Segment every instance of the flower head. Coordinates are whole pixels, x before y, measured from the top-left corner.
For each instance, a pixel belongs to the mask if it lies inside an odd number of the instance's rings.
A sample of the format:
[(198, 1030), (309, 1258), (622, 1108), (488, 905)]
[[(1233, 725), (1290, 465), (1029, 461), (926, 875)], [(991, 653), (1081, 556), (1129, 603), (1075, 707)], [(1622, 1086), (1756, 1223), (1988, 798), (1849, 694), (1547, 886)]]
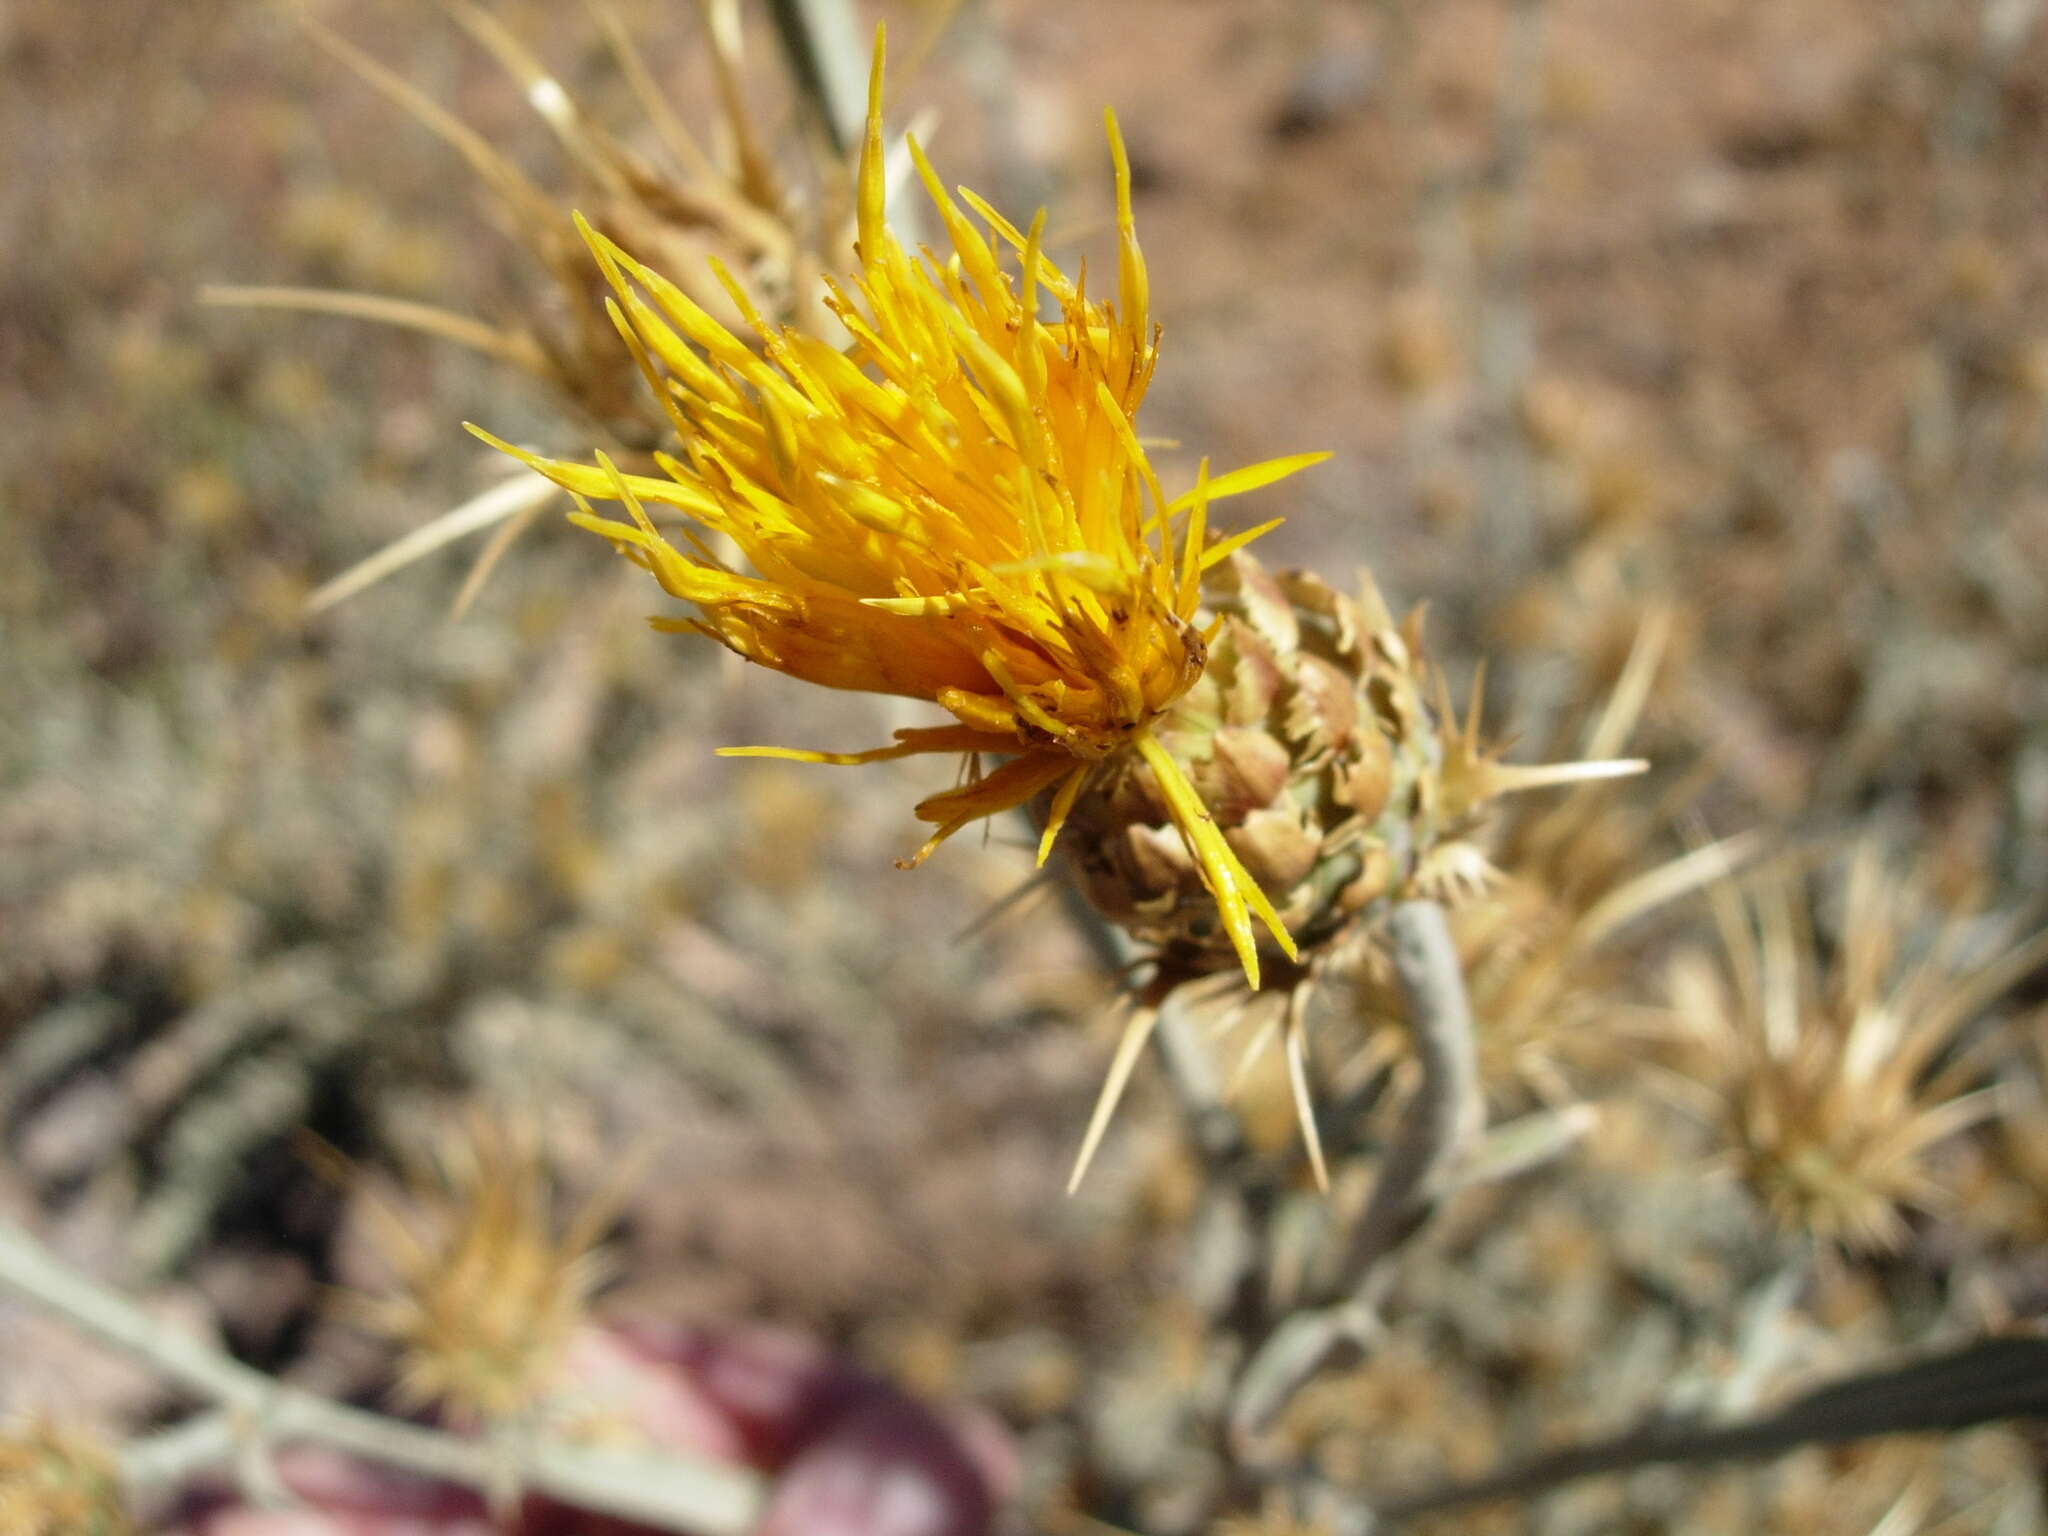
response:
[[(650, 65), (611, 6), (590, 6), (603, 46), (645, 114), (649, 154), (616, 138), (513, 30), (475, 0), (441, 0), (441, 10), (516, 83), (563, 153), (575, 198), (598, 226), (668, 260), (721, 252), (741, 274), (721, 285), (695, 272), (685, 274), (695, 296), (715, 311), (737, 320), (725, 290), (737, 282), (755, 305), (794, 316), (815, 303), (806, 275), (826, 254), (844, 248), (847, 220), (798, 217), (798, 192), (764, 149), (759, 114), (748, 106), (741, 30), (730, 16), (705, 14), (705, 44), (715, 83), (717, 153), (703, 147), (657, 86)], [(351, 316), (425, 332), (476, 350), (535, 378), (633, 452), (650, 445), (666, 429), (661, 411), (639, 397), (638, 380), (614, 343), (580, 242), (563, 217), (563, 196), (446, 106), (300, 7), (293, 16), (313, 42), (458, 154), (495, 205), (496, 219), (549, 281), (514, 294), (510, 318), (492, 320), (386, 294), (315, 288), (209, 286), (202, 297), (209, 302)]]
[[(1265, 485), (1323, 456), (1306, 455), (1242, 469), (1168, 500), (1133, 426), (1158, 358), (1144, 263), (1132, 223), (1129, 168), (1112, 115), (1108, 124), (1117, 185), (1118, 297), (1097, 300), (1042, 253), (1043, 215), (1023, 232), (963, 188), (987, 235), (945, 190), (914, 140), (909, 150), (951, 244), (946, 258), (906, 251), (885, 223), (879, 39), (857, 182), (858, 272), (827, 300), (852, 346), (762, 321), (735, 284), (730, 294), (758, 336), (750, 348), (673, 283), (585, 225), (585, 235), (612, 290), (611, 316), (681, 440), (681, 455), (657, 454), (660, 476), (537, 458), (500, 443), (579, 499), (578, 522), (608, 538), (697, 616), (658, 624), (705, 634), (756, 663), (823, 685), (930, 699), (954, 723), (899, 732), (895, 745), (853, 755), (758, 747), (739, 752), (845, 764), (934, 752), (1002, 760), (916, 808), (936, 828), (909, 865), (966, 825), (1052, 792), (1041, 862), (1078, 794), (1100, 766), (1135, 755), (1154, 769), (1248, 976), (1257, 977), (1254, 913), (1291, 955), (1285, 927), (1151, 727), (1202, 673), (1207, 647), (1195, 624), (1203, 572), (1265, 529), (1210, 543), (1205, 515), (1212, 499)], [(631, 521), (599, 517), (590, 498), (622, 502)], [(680, 514), (675, 533), (657, 527), (650, 507)], [(721, 542), (738, 549), (746, 570), (721, 557)]]
[[(683, 121), (614, 7), (591, 0), (587, 12), (644, 118), (632, 145), (613, 134), (526, 42), (477, 0), (439, 0), (439, 9), (507, 74), (561, 150), (569, 187), (554, 186), (426, 92), (297, 6), (293, 16), (317, 45), (460, 156), (492, 203), (496, 223), (528, 259), (495, 318), (383, 292), (282, 286), (205, 285), (201, 302), (349, 317), (419, 331), (476, 351), (541, 383), (580, 421), (596, 429), (642, 469), (646, 452), (666, 437), (669, 422), (618, 343), (602, 301), (608, 291), (565, 212), (570, 201), (588, 210), (592, 224), (678, 272), (696, 300), (732, 324), (742, 320), (727, 291), (737, 283), (754, 306), (784, 320), (824, 315), (815, 273), (851, 248), (853, 219), (845, 197), (812, 197), (797, 165), (768, 154), (759, 112), (750, 105), (737, 0), (699, 6), (714, 89), (713, 144)], [(551, 485), (518, 474), (390, 541), (322, 584), (305, 598), (309, 614), (332, 607), (444, 547), (495, 527), (453, 602), (459, 617), (503, 556), (559, 494)], [(419, 277), (420, 257), (436, 248), (409, 238), (382, 238), (392, 219), (377, 203), (316, 192), (293, 216), (313, 231), (345, 237), (344, 252), (377, 252), (386, 274)], [(821, 158), (821, 172), (836, 187), (846, 169), (837, 153)], [(714, 251), (729, 263), (727, 274), (716, 279), (703, 258)]]
[(1270, 571), (1241, 551), (1209, 572), (1204, 591), (1212, 623), (1205, 674), (1161, 717), (1155, 732), (1173, 761), (1182, 765), (1222, 837), (1264, 889), (1300, 948), (1255, 994), (1240, 986), (1203, 874), (1176, 831), (1168, 786), (1143, 762), (1106, 765), (1072, 807), (1079, 874), (1094, 908), (1147, 946), (1153, 973), (1129, 1019), (1081, 1152), (1079, 1180), (1166, 1000), (1244, 1038), (1236, 1081), (1276, 1043), (1284, 1053), (1290, 1094), (1317, 1182), (1328, 1178), (1309, 1093), (1310, 1018), (1323, 1012), (1319, 997), (1351, 994), (1371, 1012), (1406, 1017), (1387, 959), (1383, 919), (1389, 899), (1427, 896), (1463, 916), (1505, 883), (1482, 849), (1501, 798), (1518, 791), (1632, 774), (1646, 764), (1612, 757), (1534, 765), (1505, 764), (1482, 730), (1476, 702), (1460, 719), (1424, 646), (1420, 611), (1397, 623), (1368, 573), (1353, 598), (1304, 571)]
[(591, 1296), (608, 1275), (608, 1261), (598, 1244), (624, 1193), (624, 1179), (591, 1200), (566, 1223), (557, 1222), (550, 1171), (531, 1127), (476, 1113), (450, 1127), (433, 1149), (434, 1167), (414, 1169), (403, 1203), (372, 1196), (365, 1205), (376, 1245), (394, 1273), (388, 1292), (349, 1294), (347, 1311), (357, 1324), (400, 1345), (397, 1391), (407, 1407), (442, 1405), (457, 1422), (482, 1425), (504, 1421), (539, 1405), (553, 1386), (571, 1338), (587, 1318)]
[(1725, 967), (1691, 954), (1674, 962), (1671, 991), (1678, 1016), (1698, 1048), (1694, 1070), (1743, 1176), (1783, 1230), (1870, 1254), (1895, 1250), (1908, 1234), (1906, 1212), (1949, 1202), (1930, 1157), (1939, 1143), (1996, 1112), (1996, 1092), (1984, 1086), (1984, 1039), (1965, 1041), (1965, 1029), (2048, 958), (2048, 931), (2021, 940), (2014, 922), (1956, 916), (1936, 923), (1925, 883), (1888, 864), (1875, 842), (1865, 842), (1850, 859), (1832, 956), (1817, 937), (1792, 870), (1762, 870), (1743, 886), (1725, 880), (1709, 888), (1726, 955)]

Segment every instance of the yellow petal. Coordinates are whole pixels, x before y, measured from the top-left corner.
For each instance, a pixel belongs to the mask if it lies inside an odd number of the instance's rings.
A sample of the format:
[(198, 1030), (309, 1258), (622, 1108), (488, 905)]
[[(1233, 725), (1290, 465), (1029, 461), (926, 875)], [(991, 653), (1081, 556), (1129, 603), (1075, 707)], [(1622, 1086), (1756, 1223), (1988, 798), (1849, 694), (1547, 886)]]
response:
[(1041, 869), (1046, 864), (1057, 837), (1064, 825), (1077, 798), (1093, 771), (1093, 765), (1083, 764), (1073, 770), (1061, 784), (1053, 799), (1037, 851), (1036, 863)]
[[(1206, 488), (1206, 499), (1211, 502), (1263, 488), (1331, 458), (1330, 452), (1314, 452), (1281, 457), (1245, 466), (1208, 481)], [(1176, 514), (1191, 507), (1202, 490), (1198, 488), (1184, 493), (1168, 504), (1169, 514)]]
[(1212, 544), (1203, 552), (1200, 562), (1201, 570), (1207, 571), (1235, 552), (1245, 547), (1280, 526), (1285, 519), (1273, 519)]
[(1262, 890), (1231, 849), (1181, 767), (1149, 730), (1137, 734), (1134, 744), (1141, 757), (1154, 770), (1176, 826), (1188, 840), (1219, 909), (1223, 923), (1253, 991), (1261, 984), (1256, 942), (1249, 920), (1253, 913), (1261, 919), (1289, 959), (1299, 958), (1295, 942)]

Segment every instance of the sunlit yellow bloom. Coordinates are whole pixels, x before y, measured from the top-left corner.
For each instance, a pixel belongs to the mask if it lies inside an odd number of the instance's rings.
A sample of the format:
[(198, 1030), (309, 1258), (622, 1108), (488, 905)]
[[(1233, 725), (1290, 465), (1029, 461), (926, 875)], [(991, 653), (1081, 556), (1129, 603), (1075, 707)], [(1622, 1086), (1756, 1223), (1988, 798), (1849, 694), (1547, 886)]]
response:
[[(1155, 773), (1209, 884), (1246, 973), (1257, 984), (1256, 914), (1290, 956), (1294, 942), (1150, 726), (1202, 673), (1206, 645), (1195, 624), (1203, 571), (1265, 530), (1209, 542), (1208, 503), (1273, 482), (1325, 455), (1271, 461), (1210, 480), (1169, 502), (1133, 428), (1158, 355), (1130, 202), (1130, 172), (1113, 116), (1107, 121), (1117, 180), (1118, 298), (1097, 301), (1042, 254), (1043, 213), (1025, 233), (962, 188), (989, 235), (972, 224), (913, 142), (910, 151), (952, 246), (945, 260), (908, 253), (885, 224), (879, 37), (857, 183), (858, 276), (831, 287), (829, 304), (853, 340), (849, 350), (793, 328), (770, 329), (728, 285), (758, 339), (750, 348), (672, 283), (587, 227), (584, 233), (615, 294), (611, 315), (678, 433), (682, 456), (658, 455), (661, 477), (519, 455), (581, 502), (579, 522), (608, 538), (698, 615), (662, 625), (707, 634), (752, 661), (828, 686), (930, 699), (955, 723), (898, 732), (896, 745), (854, 754), (748, 747), (736, 752), (844, 764), (935, 752), (976, 758), (970, 782), (922, 801), (916, 815), (937, 827), (910, 865), (962, 827), (1051, 792), (1041, 863), (1083, 784), (1102, 763), (1134, 751)], [(631, 522), (597, 517), (589, 498), (622, 502)], [(731, 541), (749, 569), (734, 569), (705, 531)], [(657, 529), (648, 507), (681, 514), (676, 530)], [(1057, 305), (1059, 319), (1040, 320), (1041, 300)]]

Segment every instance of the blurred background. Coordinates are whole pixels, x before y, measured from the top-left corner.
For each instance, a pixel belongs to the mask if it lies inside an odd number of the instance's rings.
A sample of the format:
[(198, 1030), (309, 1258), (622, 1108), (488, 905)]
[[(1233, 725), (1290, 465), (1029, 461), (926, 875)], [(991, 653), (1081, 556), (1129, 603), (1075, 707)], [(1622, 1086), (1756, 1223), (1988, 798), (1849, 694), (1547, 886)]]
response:
[[(468, 1107), (538, 1127), (562, 1189), (590, 1192), (635, 1148), (652, 1158), (616, 1232), (615, 1308), (790, 1325), (919, 1395), (979, 1404), (1017, 1443), (1026, 1529), (1185, 1531), (1257, 1513), (1188, 1415), (1215, 1328), (1185, 1280), (1203, 1165), (1149, 1066), (1078, 1196), (1061, 1193), (1113, 1039), (1112, 980), (1057, 900), (1028, 881), (1022, 827), (957, 840), (914, 876), (890, 867), (921, 840), (908, 806), (946, 778), (931, 760), (847, 770), (716, 759), (720, 744), (867, 748), (921, 711), (815, 692), (644, 624), (658, 596), (599, 541), (543, 517), (451, 617), (483, 540), (460, 541), (311, 616), (320, 584), (494, 483), (501, 465), (460, 423), (581, 457), (603, 404), (449, 338), (339, 316), (199, 302), (209, 283), (375, 292), (508, 326), (567, 313), (524, 227), (460, 153), (284, 12), (249, 0), (10, 0), (0, 22), (0, 1213), (267, 1371), (374, 1398), (391, 1352), (335, 1318), (327, 1289), (375, 1284), (377, 1246), (305, 1132), (383, 1188)], [(1651, 866), (1695, 841), (1754, 830), (1770, 851), (1806, 850), (1815, 915), (1794, 926), (1823, 966), (1845, 948), (1837, 850), (1863, 840), (1913, 876), (1907, 938), (1966, 919), (1956, 953), (1981, 958), (2048, 893), (2048, 40), (2036, 0), (1117, 0), (862, 6), (892, 24), (891, 121), (914, 120), (939, 166), (1021, 221), (1042, 202), (1057, 253), (1113, 271), (1105, 103), (1128, 136), (1163, 356), (1144, 422), (1166, 478), (1317, 448), (1335, 459), (1241, 504), (1225, 526), (1286, 516), (1261, 553), (1349, 588), (1368, 565), (1397, 612), (1417, 603), (1460, 695), (1484, 658), (1488, 723), (1530, 762), (1584, 728), (1649, 620), (1667, 637), (1631, 746), (1656, 764), (1534, 873)], [(2021, 976), (1971, 1049), (1985, 1111), (1919, 1147), (1898, 1240), (1858, 1254), (1783, 1229), (1725, 1129), (1740, 1118), (1672, 1002), (1671, 967), (1716, 944), (1699, 897), (1677, 900), (1587, 985), (1566, 1041), (1537, 1016), (1488, 1091), (1547, 1111), (1596, 1104), (1594, 1128), (1563, 1160), (1464, 1202), (1404, 1270), (1382, 1350), (1284, 1425), (1290, 1465), (1338, 1488), (1408, 1487), (1650, 1412), (1679, 1382), (1771, 1392), (1917, 1344), (2048, 1316), (2048, 984)], [(1440, 1520), (1441, 1531), (2026, 1532), (2041, 1518), (2039, 1446), (1995, 1430), (1787, 1457), (1765, 1469), (1648, 1473)], [(317, 15), (571, 206), (579, 172), (518, 77), (441, 7), (404, 0), (331, 0)], [(0, 1302), (0, 1410), (42, 1409), (116, 1437), (158, 1420), (171, 1399), (147, 1376)], [(650, 117), (595, 12), (541, 0), (487, 0), (595, 123), (640, 146)], [(729, 157), (705, 19), (687, 0), (616, 0), (611, 8), (677, 115)], [(748, 115), (824, 226), (834, 184), (764, 13), (741, 5)], [(1244, 1086), (1246, 1136), (1305, 1195), (1279, 1067)], [(1360, 1032), (1321, 1043), (1339, 1083), (1400, 1070)]]

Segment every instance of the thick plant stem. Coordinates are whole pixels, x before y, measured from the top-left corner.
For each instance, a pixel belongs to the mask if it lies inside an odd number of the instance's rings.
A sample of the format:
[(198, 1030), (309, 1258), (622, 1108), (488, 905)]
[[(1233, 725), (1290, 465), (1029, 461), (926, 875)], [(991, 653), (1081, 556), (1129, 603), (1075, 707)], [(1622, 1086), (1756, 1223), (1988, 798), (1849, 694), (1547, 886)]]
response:
[[(140, 1363), (249, 1428), (243, 1436), (218, 1420), (192, 1437), (229, 1453), (251, 1440), (262, 1446), (309, 1440), (395, 1467), (494, 1493), (503, 1488), (507, 1471), (503, 1447), (392, 1420), (286, 1386), (147, 1314), (135, 1304), (60, 1260), (17, 1226), (0, 1222), (0, 1292), (10, 1292)], [(753, 1528), (764, 1501), (762, 1480), (743, 1468), (670, 1454), (608, 1451), (540, 1443), (523, 1452), (515, 1468), (520, 1485), (578, 1507), (696, 1536), (741, 1536)], [(140, 1458), (131, 1487), (138, 1491), (160, 1479), (162, 1461), (190, 1464), (195, 1446), (181, 1446), (179, 1457)]]
[(1351, 1238), (1340, 1270), (1340, 1289), (1354, 1294), (1365, 1285), (1378, 1263), (1408, 1235), (1438, 1193), (1456, 1158), (1474, 1142), (1483, 1125), (1473, 1022), (1460, 962), (1442, 907), (1433, 901), (1408, 901), (1395, 906), (1389, 923), (1394, 965), (1408, 1010), (1410, 1036), (1423, 1077), (1406, 1111), (1367, 1208)]
[(1472, 1016), (1461, 967), (1442, 906), (1432, 900), (1409, 900), (1395, 905), (1389, 923), (1394, 965), (1407, 1006), (1410, 1033), (1422, 1076), (1388, 1153), (1367, 1208), (1345, 1247), (1330, 1306), (1289, 1316), (1265, 1341), (1240, 1377), (1231, 1414), (1233, 1434), (1242, 1441), (1268, 1427), (1302, 1385), (1341, 1356), (1362, 1349), (1377, 1326), (1376, 1311), (1392, 1273), (1383, 1262), (1421, 1225), (1483, 1127)]

